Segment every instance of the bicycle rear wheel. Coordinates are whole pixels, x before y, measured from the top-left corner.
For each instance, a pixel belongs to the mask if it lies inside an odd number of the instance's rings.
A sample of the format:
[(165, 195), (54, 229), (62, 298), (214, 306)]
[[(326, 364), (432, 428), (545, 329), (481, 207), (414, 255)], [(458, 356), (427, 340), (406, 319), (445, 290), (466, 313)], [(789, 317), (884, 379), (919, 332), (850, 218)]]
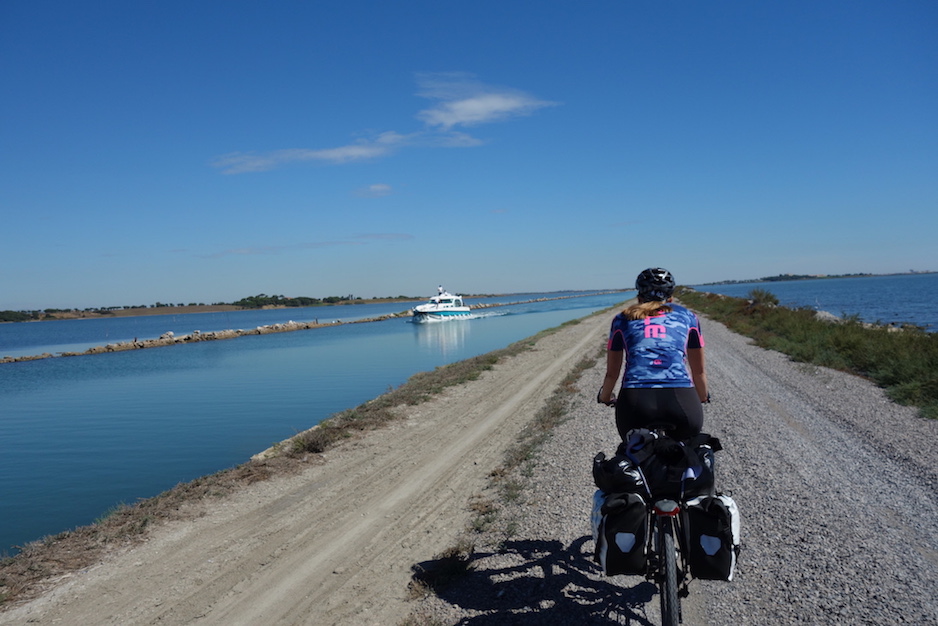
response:
[(661, 570), (659, 572), (659, 590), (661, 610), (661, 617), (663, 626), (677, 626), (681, 623), (680, 602), (678, 591), (676, 548), (672, 522), (668, 520), (659, 519), (659, 538)]

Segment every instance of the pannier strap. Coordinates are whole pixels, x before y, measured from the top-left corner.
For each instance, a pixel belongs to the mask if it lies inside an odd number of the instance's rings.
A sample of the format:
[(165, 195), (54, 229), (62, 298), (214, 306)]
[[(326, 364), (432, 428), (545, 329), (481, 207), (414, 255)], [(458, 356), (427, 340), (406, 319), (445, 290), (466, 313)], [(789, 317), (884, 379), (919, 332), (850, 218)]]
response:
[[(622, 442), (617, 449), (617, 454), (628, 457), (635, 463), (640, 463), (656, 452), (655, 442), (659, 440), (659, 436), (654, 432), (647, 429), (634, 429), (628, 432), (628, 439)], [(682, 442), (673, 440), (678, 443), (683, 443), (692, 450), (704, 445), (708, 446), (715, 452), (723, 450), (720, 439), (705, 433), (700, 433)]]
[(701, 433), (689, 439), (687, 443), (690, 447), (695, 449), (703, 445), (707, 445), (715, 452), (721, 451), (723, 448), (719, 438), (710, 435), (706, 433)]

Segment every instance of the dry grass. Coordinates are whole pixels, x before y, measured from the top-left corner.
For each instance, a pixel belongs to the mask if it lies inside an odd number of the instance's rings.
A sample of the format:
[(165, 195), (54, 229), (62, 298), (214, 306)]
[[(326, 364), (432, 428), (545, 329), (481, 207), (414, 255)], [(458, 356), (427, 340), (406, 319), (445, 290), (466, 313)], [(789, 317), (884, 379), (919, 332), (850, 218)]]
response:
[(472, 557), (475, 547), (473, 543), (463, 539), (454, 546), (440, 554), (434, 559), (426, 564), (414, 566), (412, 579), (409, 585), (411, 599), (417, 599), (425, 596), (431, 592), (437, 593), (444, 590), (454, 582), (462, 578), (472, 567)]

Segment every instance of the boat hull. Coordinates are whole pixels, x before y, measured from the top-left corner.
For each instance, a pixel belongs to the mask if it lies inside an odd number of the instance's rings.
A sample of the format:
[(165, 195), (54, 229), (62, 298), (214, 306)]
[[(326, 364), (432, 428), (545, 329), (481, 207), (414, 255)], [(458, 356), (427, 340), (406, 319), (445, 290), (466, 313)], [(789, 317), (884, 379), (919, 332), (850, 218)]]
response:
[(440, 322), (455, 319), (463, 319), (471, 317), (471, 313), (468, 309), (464, 311), (445, 310), (447, 311), (413, 311), (413, 322), (418, 323), (425, 323)]

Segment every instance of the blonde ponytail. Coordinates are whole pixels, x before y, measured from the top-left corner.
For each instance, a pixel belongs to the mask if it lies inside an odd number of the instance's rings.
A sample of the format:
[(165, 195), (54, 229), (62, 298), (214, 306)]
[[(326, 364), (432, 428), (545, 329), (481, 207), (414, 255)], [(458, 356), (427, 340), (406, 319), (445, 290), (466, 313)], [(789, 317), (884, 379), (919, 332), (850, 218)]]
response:
[(674, 309), (665, 302), (661, 301), (651, 301), (647, 302), (640, 302), (632, 305), (624, 310), (623, 313), (629, 320), (642, 320), (654, 316), (671, 312)]

